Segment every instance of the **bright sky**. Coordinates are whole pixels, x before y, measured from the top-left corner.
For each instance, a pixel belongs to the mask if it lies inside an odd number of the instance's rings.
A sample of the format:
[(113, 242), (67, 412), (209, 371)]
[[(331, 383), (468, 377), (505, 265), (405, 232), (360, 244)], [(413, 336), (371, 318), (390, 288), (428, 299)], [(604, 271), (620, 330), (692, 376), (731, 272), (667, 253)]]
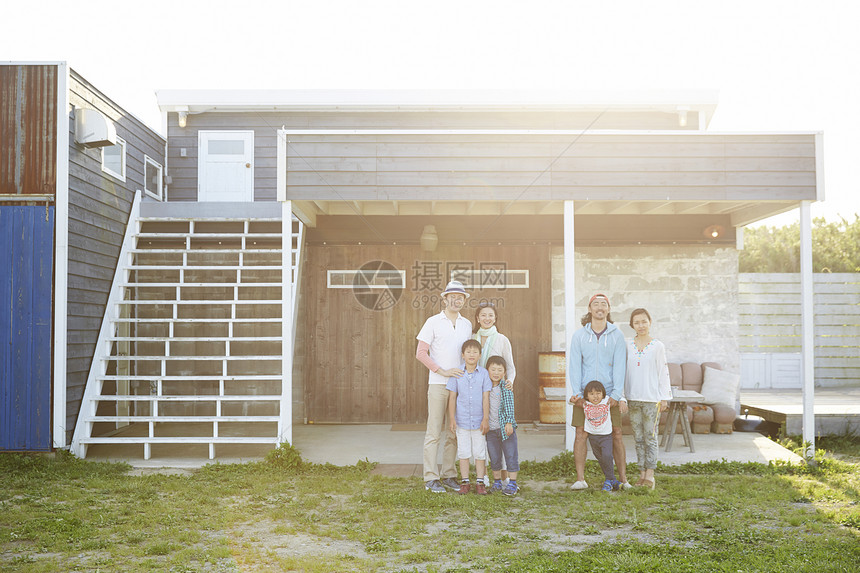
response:
[[(521, 2), (369, 0), (236, 1), (212, 0), (87, 1), (30, 0), (3, 8), (0, 60), (63, 60), (121, 105), (159, 131), (162, 124), (154, 93), (156, 89), (412, 89), (719, 90), (719, 105), (709, 129), (713, 131), (824, 131), (825, 202), (813, 205), (813, 215), (835, 219), (839, 213), (851, 221), (860, 210), (860, 42), (860, 3), (855, 0), (727, 0), (704, 2), (690, 0)], [(780, 225), (797, 219), (795, 212), (766, 222)]]

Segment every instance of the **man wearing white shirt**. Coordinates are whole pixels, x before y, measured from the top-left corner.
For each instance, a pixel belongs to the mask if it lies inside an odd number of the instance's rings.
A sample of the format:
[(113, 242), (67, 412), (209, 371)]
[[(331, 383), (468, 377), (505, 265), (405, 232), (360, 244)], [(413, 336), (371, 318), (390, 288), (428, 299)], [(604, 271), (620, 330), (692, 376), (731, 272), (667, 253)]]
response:
[[(445, 307), (443, 311), (427, 319), (417, 336), (418, 343), (416, 358), (429, 369), (428, 390), (428, 416), (423, 451), (423, 468), (425, 489), (434, 493), (444, 493), (446, 487), (452, 490), (459, 490), (455, 465), (457, 453), (456, 437), (448, 430), (447, 415), (448, 392), (445, 386), (449, 377), (460, 376), (464, 373), (460, 368), (462, 344), (472, 336), (472, 323), (459, 313), (469, 296), (460, 282), (452, 280), (441, 294)], [(444, 441), (443, 446), (441, 476), (437, 463), (439, 441)]]

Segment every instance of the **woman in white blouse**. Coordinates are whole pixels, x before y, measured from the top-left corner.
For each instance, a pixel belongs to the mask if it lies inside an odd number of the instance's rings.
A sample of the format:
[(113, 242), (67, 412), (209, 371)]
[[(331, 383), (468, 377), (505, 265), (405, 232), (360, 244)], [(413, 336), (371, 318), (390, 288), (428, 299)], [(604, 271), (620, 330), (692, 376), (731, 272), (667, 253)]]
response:
[(629, 416), (635, 442), (640, 478), (635, 485), (655, 488), (654, 472), (656, 468), (658, 448), (657, 432), (660, 412), (666, 409), (671, 396), (670, 379), (664, 344), (650, 336), (651, 316), (645, 308), (638, 308), (631, 313), (630, 324), (637, 334), (628, 342), (627, 361), (624, 395), (628, 402)]
[[(482, 353), (479, 363), (482, 367), (486, 367), (486, 362), (490, 356), (500, 356), (505, 360), (507, 367), (507, 379), (511, 384), (515, 381), (516, 371), (513, 360), (511, 343), (506, 336), (498, 332), (497, 327), (498, 313), (493, 303), (483, 302), (478, 305), (475, 316), (474, 338), (482, 344)], [(509, 384), (509, 389), (513, 388)]]
[[(476, 309), (474, 333), (473, 338), (479, 341), (482, 346), (482, 352), (479, 362), (480, 366), (485, 367), (490, 356), (499, 356), (503, 358), (507, 366), (506, 372), (507, 378), (506, 388), (513, 390), (513, 384), (516, 374), (516, 369), (514, 363), (511, 344), (508, 338), (497, 331), (497, 324), (498, 314), (494, 304), (489, 302), (481, 302)], [(502, 471), (502, 477), (507, 483), (507, 470), (505, 461), (503, 458)], [(485, 484), (489, 485), (488, 479)]]

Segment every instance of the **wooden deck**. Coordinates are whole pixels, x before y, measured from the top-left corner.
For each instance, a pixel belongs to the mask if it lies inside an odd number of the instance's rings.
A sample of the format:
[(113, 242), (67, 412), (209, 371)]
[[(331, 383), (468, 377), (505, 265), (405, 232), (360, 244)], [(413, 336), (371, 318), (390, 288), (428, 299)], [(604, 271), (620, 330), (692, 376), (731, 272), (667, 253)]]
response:
[[(815, 388), (814, 407), (816, 435), (841, 434), (847, 432), (860, 433), (860, 387), (847, 387), (843, 388)], [(802, 391), (794, 389), (780, 390), (740, 390), (741, 414), (748, 413), (776, 423), (785, 423), (787, 434), (802, 434)]]

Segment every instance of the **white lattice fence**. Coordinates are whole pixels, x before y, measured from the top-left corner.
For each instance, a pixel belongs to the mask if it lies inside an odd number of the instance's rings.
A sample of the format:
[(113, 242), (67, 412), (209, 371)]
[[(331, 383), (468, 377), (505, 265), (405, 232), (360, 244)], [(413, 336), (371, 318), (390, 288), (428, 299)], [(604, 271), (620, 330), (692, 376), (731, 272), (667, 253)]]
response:
[[(742, 273), (739, 277), (739, 343), (741, 354), (743, 386), (750, 388), (799, 387), (799, 354), (801, 350), (801, 313), (800, 276), (795, 273)], [(827, 387), (860, 385), (860, 274), (844, 273), (824, 274), (814, 274), (815, 381), (818, 386)]]

